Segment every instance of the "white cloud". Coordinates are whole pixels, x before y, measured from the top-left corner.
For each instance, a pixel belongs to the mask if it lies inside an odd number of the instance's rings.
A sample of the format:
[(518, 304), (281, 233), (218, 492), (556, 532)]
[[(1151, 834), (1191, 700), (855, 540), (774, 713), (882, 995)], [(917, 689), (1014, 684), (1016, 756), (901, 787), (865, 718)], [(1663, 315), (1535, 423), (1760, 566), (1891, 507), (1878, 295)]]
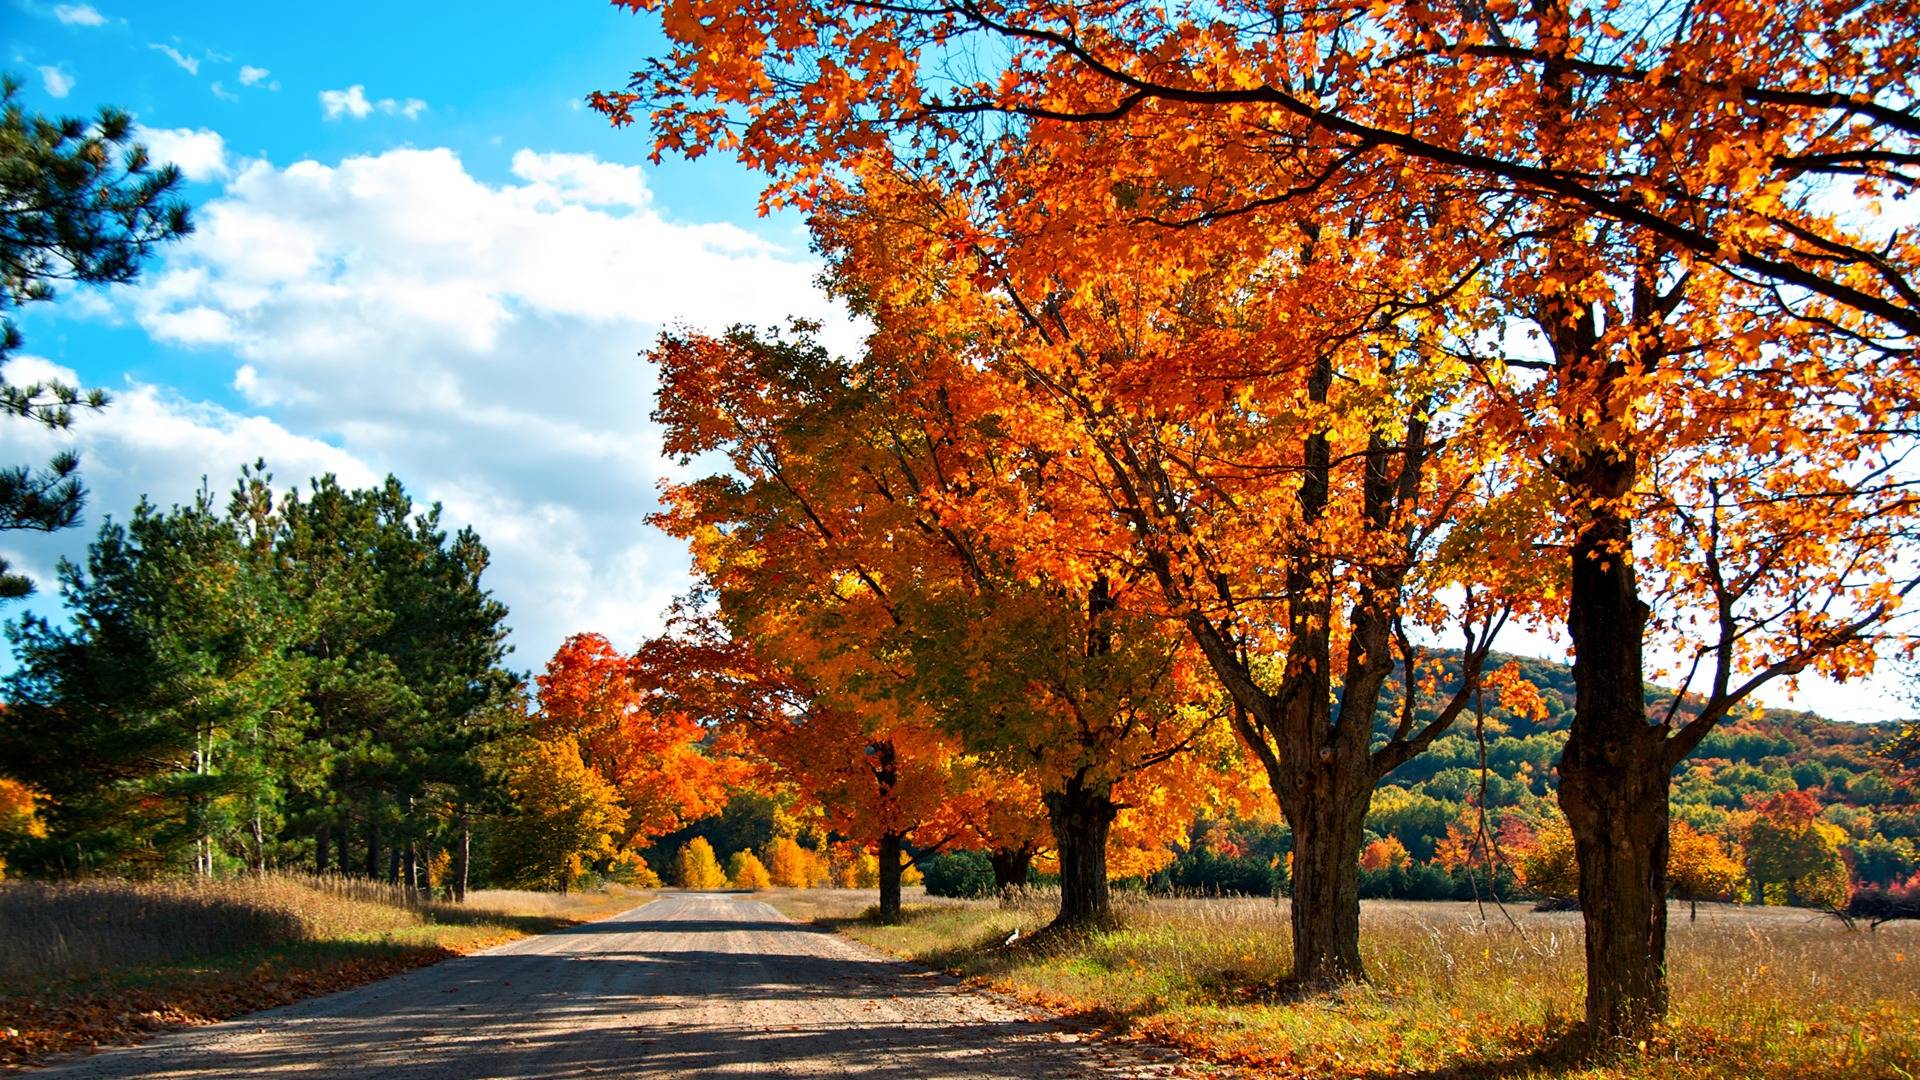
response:
[(41, 76), (46, 93), (53, 98), (60, 99), (67, 97), (75, 84), (75, 79), (57, 66), (40, 66), (37, 70)]
[(355, 84), (344, 90), (322, 90), (318, 96), (326, 119), (336, 119), (344, 115), (357, 119), (364, 119), (376, 110), (388, 115), (398, 115), (410, 120), (415, 119), (429, 107), (423, 99), (413, 98), (403, 99), (383, 98), (376, 101), (367, 98), (363, 84)]
[(56, 5), (53, 9), (54, 16), (63, 24), (90, 27), (97, 27), (105, 24), (108, 20), (89, 3)]
[(640, 167), (603, 162), (588, 154), (549, 153), (542, 154), (523, 148), (513, 156), (511, 166), (513, 174), (546, 192), (557, 202), (571, 201), (598, 206), (646, 207), (650, 199)]
[(280, 84), (276, 81), (269, 82), (270, 70), (265, 68), (249, 65), (242, 65), (237, 76), (241, 84), (248, 87), (264, 85), (268, 90), (277, 90)]
[(155, 129), (140, 127), (135, 134), (136, 141), (147, 146), (151, 157), (156, 161), (171, 163), (179, 167), (189, 180), (198, 181), (227, 176), (229, 172), (223, 136), (211, 129)]
[(225, 89), (221, 81), (215, 79), (210, 86), (210, 91), (217, 99), (232, 102), (240, 101), (239, 95)]
[[(370, 476), (393, 471), (423, 500), (442, 500), (453, 523), (474, 525), (495, 553), (489, 583), (512, 609), (519, 666), (538, 666), (567, 633), (594, 628), (630, 645), (658, 628), (667, 601), (689, 584), (685, 551), (644, 524), (669, 465), (651, 422), (653, 374), (637, 356), (668, 323), (718, 329), (739, 321), (767, 324), (797, 315), (824, 320), (842, 344), (856, 331), (813, 285), (818, 263), (730, 225), (670, 222), (653, 207), (643, 170), (582, 155), (521, 152), (506, 182), (481, 181), (451, 151), (402, 149), (342, 161), (238, 164), (225, 192), (197, 207), (198, 230), (135, 290), (108, 294), (156, 340), (207, 351), (207, 363), (225, 363), (244, 412), (222, 410), (153, 388), (128, 388), (108, 413), (76, 424), (98, 508), (122, 514), (141, 490), (166, 503), (186, 498), (205, 471), (218, 489), (241, 463), (263, 452), (283, 484), (350, 460)], [(204, 465), (188, 464), (189, 452), (151, 450), (163, 430), (204, 449)], [(84, 535), (47, 538), (71, 555)], [(0, 461), (36, 459), (0, 445)], [(48, 553), (20, 565), (52, 565)], [(258, 451), (241, 444), (257, 433)]]
[(200, 62), (198, 58), (186, 55), (171, 45), (159, 43), (150, 43), (150, 48), (163, 53), (175, 64), (190, 74), (197, 75), (199, 70)]
[(365, 95), (363, 85), (356, 84), (345, 90), (323, 90), (318, 95), (326, 118), (333, 119), (345, 114), (357, 119), (363, 118), (370, 114), (373, 107)]

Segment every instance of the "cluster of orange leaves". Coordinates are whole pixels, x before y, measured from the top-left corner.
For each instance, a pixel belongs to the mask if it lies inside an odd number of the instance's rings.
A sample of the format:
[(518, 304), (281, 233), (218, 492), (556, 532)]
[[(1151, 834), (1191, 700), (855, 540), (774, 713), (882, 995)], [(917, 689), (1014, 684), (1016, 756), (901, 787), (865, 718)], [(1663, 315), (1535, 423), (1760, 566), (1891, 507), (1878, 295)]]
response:
[(644, 660), (620, 654), (602, 635), (588, 633), (571, 636), (561, 645), (537, 679), (540, 708), (534, 719), (535, 732), (541, 739), (573, 739), (585, 764), (617, 789), (627, 813), (623, 846), (638, 846), (724, 808), (730, 786), (745, 775), (738, 758), (712, 746), (714, 733), (703, 724), (701, 717), (679, 709), (651, 707), (638, 668)]

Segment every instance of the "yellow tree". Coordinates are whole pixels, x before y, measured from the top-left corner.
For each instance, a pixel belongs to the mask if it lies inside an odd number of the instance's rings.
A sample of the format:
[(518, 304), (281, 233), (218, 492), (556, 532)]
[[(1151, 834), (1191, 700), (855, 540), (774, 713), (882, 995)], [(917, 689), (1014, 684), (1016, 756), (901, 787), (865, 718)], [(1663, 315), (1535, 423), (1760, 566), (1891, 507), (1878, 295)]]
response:
[(728, 876), (720, 867), (710, 843), (703, 837), (696, 837), (682, 845), (676, 854), (673, 878), (675, 884), (684, 889), (705, 890), (725, 888), (728, 883)]
[(625, 823), (626, 813), (613, 786), (583, 763), (578, 748), (570, 738), (536, 740), (514, 757), (508, 773), (508, 790), (516, 810), (494, 824), (490, 832), (490, 846), (496, 871), (517, 885), (567, 890), (593, 861), (614, 856), (616, 835)]

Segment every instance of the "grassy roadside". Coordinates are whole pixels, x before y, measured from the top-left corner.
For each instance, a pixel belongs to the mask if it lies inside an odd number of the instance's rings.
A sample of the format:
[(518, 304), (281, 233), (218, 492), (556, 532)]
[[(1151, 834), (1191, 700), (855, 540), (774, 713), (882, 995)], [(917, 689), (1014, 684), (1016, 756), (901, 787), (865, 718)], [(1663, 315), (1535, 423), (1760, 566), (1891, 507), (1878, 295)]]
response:
[(140, 1041), (163, 1029), (209, 1023), (382, 979), (419, 966), (623, 911), (644, 902), (649, 894), (628, 890), (561, 895), (510, 891), (476, 891), (465, 906), (421, 901), (396, 888), (362, 881), (277, 876), (211, 883), (135, 883), (108, 881), (56, 885), (0, 884), (0, 1068), (15, 1069), (60, 1052)]
[(1037, 934), (1051, 915), (1046, 898), (1006, 908), (990, 901), (913, 904), (904, 926), (882, 927), (860, 917), (867, 898), (793, 893), (767, 897), (789, 915), (833, 927), (883, 951), (948, 971), (1057, 1014), (1075, 1016), (1117, 1034), (1176, 1046), (1198, 1058), (1274, 1077), (1641, 1080), (1907, 1078), (1920, 1074), (1920, 926), (1900, 924), (1856, 932), (1809, 911), (1702, 906), (1697, 923), (1676, 906), (1669, 950), (1674, 1000), (1671, 1023), (1654, 1040), (1606, 1059), (1581, 1058), (1567, 1037), (1580, 1010), (1582, 946), (1578, 915), (1512, 911), (1516, 926), (1490, 906), (1484, 919), (1473, 904), (1384, 902), (1365, 904), (1363, 948), (1373, 982), (1334, 993), (1287, 991), (1288, 908), (1266, 900), (1130, 901), (1117, 928), (1060, 939)]

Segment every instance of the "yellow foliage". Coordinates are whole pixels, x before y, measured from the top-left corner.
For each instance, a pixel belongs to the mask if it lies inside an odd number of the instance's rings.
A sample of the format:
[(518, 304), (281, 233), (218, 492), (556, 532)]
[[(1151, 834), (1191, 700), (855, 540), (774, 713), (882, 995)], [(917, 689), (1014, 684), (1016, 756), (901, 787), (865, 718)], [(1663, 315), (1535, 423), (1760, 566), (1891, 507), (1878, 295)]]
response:
[(809, 888), (824, 884), (828, 879), (827, 860), (817, 853), (803, 847), (792, 837), (777, 837), (767, 846), (765, 862), (773, 886), (792, 888)]
[(680, 848), (676, 858), (675, 884), (684, 889), (704, 890), (725, 888), (728, 884), (727, 878), (718, 863), (710, 843), (703, 837), (695, 837)]
[(735, 852), (730, 858), (727, 870), (733, 888), (756, 890), (770, 887), (772, 883), (767, 869), (757, 857), (749, 851)]
[(614, 856), (609, 869), (609, 877), (618, 882), (642, 888), (658, 889), (663, 884), (660, 878), (637, 852), (630, 849), (619, 852)]

